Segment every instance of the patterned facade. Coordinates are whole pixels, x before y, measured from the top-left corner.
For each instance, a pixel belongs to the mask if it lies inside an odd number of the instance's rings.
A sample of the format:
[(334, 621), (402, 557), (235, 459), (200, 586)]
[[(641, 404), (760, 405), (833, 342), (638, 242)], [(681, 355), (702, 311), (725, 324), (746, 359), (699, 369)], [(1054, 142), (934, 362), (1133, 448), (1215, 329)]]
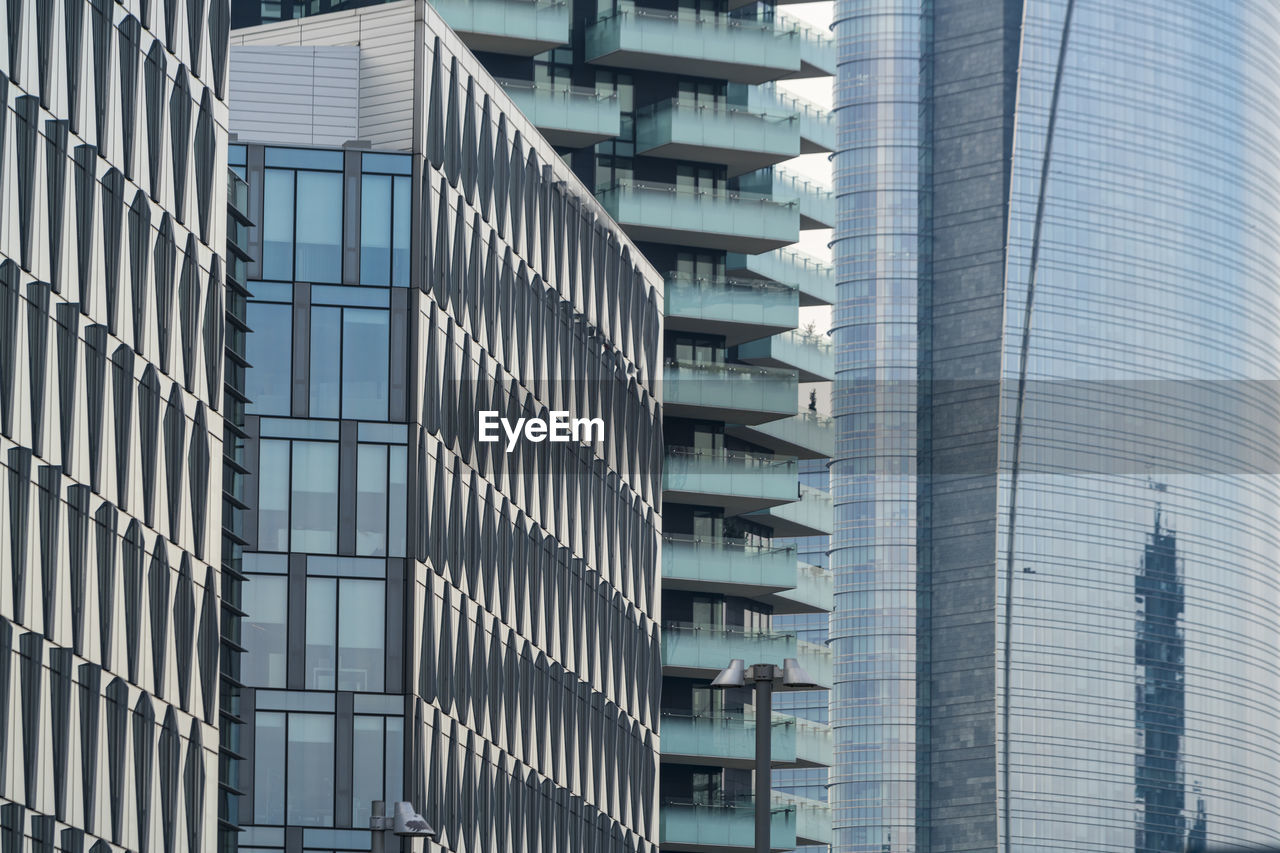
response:
[(841, 57), (837, 94), (843, 149), (837, 153), (837, 408), (839, 452), (831, 473), (838, 514), (832, 560), (839, 582), (832, 630), (838, 684), (831, 710), (837, 745), (835, 847), (842, 853), (964, 851), (1233, 849), (1273, 845), (1280, 804), (1280, 630), (1275, 449), (1280, 207), (1274, 187), (1277, 129), (1275, 47), (1280, 41), (1280, 14), (1268, 3), (852, 0), (836, 4)]
[(54, 2), (7, 2), (0, 70), (0, 459), (5, 483), (0, 496), (0, 842), (6, 851), (213, 850), (218, 830), (221, 486), (223, 481), (225, 173), (228, 5), (220, 1)]
[[(403, 3), (235, 32), (235, 98), (289, 113), (288, 96), (276, 85), (281, 68), (311, 68), (293, 82), (324, 79), (328, 89), (395, 92), (381, 117), (362, 93), (356, 134), (346, 146), (314, 147), (314, 113), (274, 125), (272, 144), (260, 144), (244, 129), (230, 159), (249, 187), (248, 340), (243, 631), (241, 850), (268, 853), (368, 850), (371, 801), (409, 799), (440, 833), (432, 848), (453, 851), (653, 851), (657, 841), (658, 589), (661, 411), (655, 396), (662, 298), (654, 272), (442, 21), (424, 4)], [(478, 442), (481, 409), (512, 418), (559, 410), (605, 420), (607, 438), (595, 443)], [(383, 54), (415, 58), (391, 69), (374, 61)]]

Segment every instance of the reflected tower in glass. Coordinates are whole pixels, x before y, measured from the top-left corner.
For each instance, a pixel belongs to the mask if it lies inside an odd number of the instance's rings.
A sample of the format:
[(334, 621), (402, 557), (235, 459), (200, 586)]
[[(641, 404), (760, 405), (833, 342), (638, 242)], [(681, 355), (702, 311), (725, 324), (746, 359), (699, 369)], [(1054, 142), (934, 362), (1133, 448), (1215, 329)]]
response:
[(839, 150), (837, 162), (837, 459), (831, 470), (837, 518), (833, 540), (836, 768), (832, 769), (835, 848), (840, 851), (1162, 851), (1273, 843), (1280, 818), (1280, 646), (1275, 378), (1280, 372), (1277, 152), (1280, 12), (1270, 3), (897, 0), (837, 2)]
[[(657, 843), (658, 588), (661, 410), (654, 395), (661, 327), (661, 291), (652, 268), (456, 36), (426, 4), (397, 3), (232, 32), (233, 167), (247, 183), (254, 227), (248, 231), (247, 393), (242, 697), (241, 852), (368, 851), (372, 802), (410, 800), (439, 833), (432, 850), (652, 852)], [(545, 418), (551, 409), (604, 420), (608, 437), (592, 443), (481, 442), (478, 413)]]

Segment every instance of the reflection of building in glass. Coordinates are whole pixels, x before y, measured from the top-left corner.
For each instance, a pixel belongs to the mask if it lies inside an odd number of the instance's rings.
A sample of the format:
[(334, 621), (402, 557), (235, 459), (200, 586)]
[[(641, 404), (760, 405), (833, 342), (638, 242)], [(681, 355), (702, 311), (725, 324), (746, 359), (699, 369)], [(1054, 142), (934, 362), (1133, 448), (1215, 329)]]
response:
[(226, 115), (228, 4), (203, 0), (19, 2), (7, 3), (0, 54), (0, 528), (0, 850), (13, 851), (215, 850), (219, 840), (220, 619), (226, 619), (221, 593), (222, 527), (233, 522), (224, 508), (224, 439), (235, 431), (237, 374), (224, 370), (224, 322), (236, 289), (223, 286), (227, 259)]
[(1158, 510), (1155, 523), (1144, 551), (1141, 569), (1135, 578), (1135, 597), (1138, 607), (1138, 621), (1134, 652), (1138, 676), (1134, 716), (1141, 747), (1136, 760), (1136, 802), (1139, 813), (1135, 844), (1136, 853), (1153, 853), (1182, 850), (1187, 840), (1184, 776), (1180, 751), (1185, 724), (1184, 639), (1180, 622), (1184, 607), (1184, 587), (1179, 573), (1176, 533), (1162, 528)]
[[(837, 519), (831, 547), (837, 603), (831, 629), (838, 683), (832, 694), (834, 846), (841, 853), (1067, 850), (1178, 850), (1198, 834), (1209, 849), (1271, 844), (1280, 818), (1280, 609), (1280, 472), (1275, 465), (1280, 339), (1280, 197), (1273, 185), (1280, 144), (1274, 45), (1280, 41), (1280, 9), (1267, 0), (1216, 3), (1091, 0), (888, 0), (836, 4), (838, 52), (835, 257), (839, 298), (835, 313), (837, 454), (830, 471)], [(1152, 536), (1150, 474), (1169, 484), (1161, 500), (1178, 533)], [(1134, 572), (1141, 563), (1144, 583), (1180, 589), (1180, 599), (1153, 597), (1135, 621)], [(1189, 831), (1192, 784), (1206, 812)]]
[[(661, 321), (660, 282), (604, 211), (429, 6), (400, 3), (233, 33), (232, 71), (237, 137), (230, 160), (248, 184), (252, 210), (248, 358), (245, 602), (242, 715), (245, 719), (241, 851), (368, 851), (371, 801), (410, 799), (441, 835), (433, 850), (654, 851), (657, 843), (658, 586), (659, 418), (654, 395)], [(548, 408), (606, 420), (609, 440), (595, 445), (520, 442), (515, 449), (477, 441), (478, 410), (545, 417)]]

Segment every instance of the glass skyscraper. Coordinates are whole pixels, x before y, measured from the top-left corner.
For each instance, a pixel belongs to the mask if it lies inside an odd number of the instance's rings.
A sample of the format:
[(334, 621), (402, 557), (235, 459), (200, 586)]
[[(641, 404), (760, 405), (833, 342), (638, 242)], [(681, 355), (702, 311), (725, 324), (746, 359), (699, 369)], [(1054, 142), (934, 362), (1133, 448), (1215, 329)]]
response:
[(836, 573), (834, 839), (838, 851), (1166, 851), (1273, 842), (1280, 817), (1280, 594), (1275, 382), (1280, 370), (1280, 194), (1276, 193), (1280, 12), (1272, 3), (895, 0), (840, 0), (836, 241), (837, 457), (831, 476), (837, 514), (831, 565)]
[[(236, 31), (232, 35), (233, 168), (247, 182), (249, 199), (247, 341), (243, 627), (240, 850), (249, 853), (367, 852), (372, 801), (410, 800), (439, 833), (431, 849), (458, 851), (583, 850), (646, 853), (657, 847), (658, 589), (661, 411), (655, 396), (661, 326), (661, 279), (438, 15), (425, 4), (395, 3)], [(512, 421), (551, 410), (601, 418), (609, 434), (593, 443), (479, 441), (479, 411), (495, 411)]]

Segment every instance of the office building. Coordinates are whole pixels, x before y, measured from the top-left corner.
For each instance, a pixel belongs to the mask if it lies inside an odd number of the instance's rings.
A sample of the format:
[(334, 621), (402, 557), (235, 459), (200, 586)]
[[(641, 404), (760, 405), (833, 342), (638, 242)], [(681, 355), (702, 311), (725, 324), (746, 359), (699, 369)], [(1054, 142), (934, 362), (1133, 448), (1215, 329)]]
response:
[(1270, 3), (895, 0), (837, 4), (838, 219), (835, 238), (838, 454), (831, 471), (837, 518), (831, 563), (838, 579), (832, 634), (837, 684), (831, 709), (836, 738), (834, 850), (871, 852), (1228, 849), (1273, 843), (1280, 815), (1280, 638), (1275, 445), (1278, 305), (1275, 47), (1280, 41), (1280, 12)]
[(226, 189), (226, 71), (229, 5), (198, 0), (47, 3), (8, 3), (0, 67), (0, 458), (5, 483), (0, 495), (0, 846), (7, 851), (215, 850), (218, 821), (221, 500), (224, 408), (223, 345)]
[[(430, 849), (453, 851), (655, 851), (658, 837), (659, 547), (661, 409), (655, 397), (662, 323), (661, 280), (604, 210), (429, 5), (404, 1), (233, 31), (230, 163), (248, 185), (247, 340), (243, 621), (240, 843), (242, 853), (369, 850), (372, 802), (410, 800), (439, 834)], [(482, 441), (479, 414), (485, 410), (511, 419), (563, 411), (604, 421), (605, 439), (585, 442)]]
[[(733, 658), (780, 664), (794, 656), (825, 685), (830, 683), (830, 653), (794, 628), (773, 625), (775, 614), (822, 614), (831, 606), (831, 573), (800, 561), (790, 536), (827, 535), (831, 522), (830, 496), (800, 483), (798, 461), (831, 455), (833, 426), (803, 408), (806, 383), (831, 381), (835, 356), (824, 338), (799, 331), (802, 307), (829, 305), (835, 296), (833, 268), (793, 247), (804, 230), (830, 227), (835, 217), (831, 192), (788, 171), (784, 163), (800, 154), (834, 150), (832, 114), (778, 88), (776, 80), (825, 78), (835, 71), (832, 37), (769, 4), (572, 3), (495, 0), (438, 0), (432, 6), (500, 83), (512, 101), (663, 276), (665, 294), (662, 603), (663, 640), (661, 842), (664, 851), (751, 848), (754, 717), (749, 690), (714, 693), (708, 683)], [(824, 722), (780, 711), (773, 717), (776, 768), (808, 768), (807, 795), (831, 758), (830, 734)], [(771, 845), (778, 849), (828, 841), (828, 805), (788, 787), (772, 803)], [(313, 16), (340, 30), (338, 11), (361, 3), (310, 4), (245, 0), (232, 4), (235, 27)], [(808, 707), (826, 703), (825, 691), (814, 691), (803, 700)]]

